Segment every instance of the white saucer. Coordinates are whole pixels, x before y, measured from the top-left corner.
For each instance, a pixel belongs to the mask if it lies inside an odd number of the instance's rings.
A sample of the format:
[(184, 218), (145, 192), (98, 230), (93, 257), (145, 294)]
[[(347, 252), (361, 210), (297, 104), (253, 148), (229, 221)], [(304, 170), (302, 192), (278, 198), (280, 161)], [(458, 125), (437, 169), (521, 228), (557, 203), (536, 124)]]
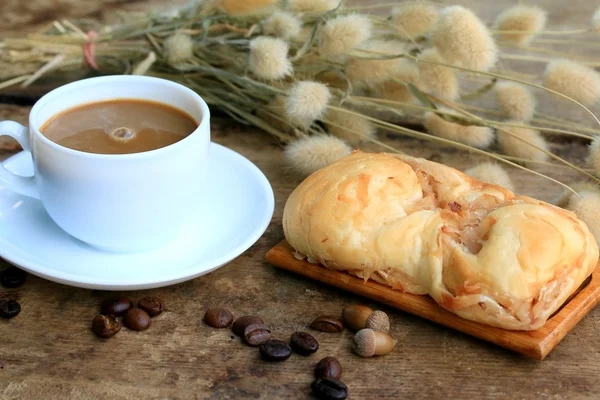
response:
[[(33, 274), (49, 280), (73, 286), (105, 290), (133, 290), (160, 287), (182, 282), (208, 273), (236, 258), (257, 241), (265, 231), (273, 215), (274, 207), (274, 195), (268, 180), (257, 167), (241, 155), (218, 144), (211, 143), (206, 195), (198, 200), (202, 205), (198, 216), (190, 223), (190, 227), (171, 243), (162, 248), (143, 253), (131, 254), (107, 253), (91, 247), (62, 231), (50, 218), (39, 201), (18, 195), (0, 186), (0, 256), (11, 263)], [(6, 160), (3, 164), (14, 173), (27, 176), (34, 172), (30, 154), (22, 152)]]

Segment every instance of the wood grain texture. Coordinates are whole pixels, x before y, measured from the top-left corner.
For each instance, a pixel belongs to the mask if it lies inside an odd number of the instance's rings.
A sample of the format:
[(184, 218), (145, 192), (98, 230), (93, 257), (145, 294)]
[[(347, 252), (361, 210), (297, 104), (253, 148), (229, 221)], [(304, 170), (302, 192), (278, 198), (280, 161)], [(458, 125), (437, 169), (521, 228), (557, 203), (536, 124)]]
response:
[[(301, 179), (290, 172), (281, 156), (281, 146), (266, 134), (217, 117), (211, 119), (213, 140), (242, 154), (256, 164), (266, 175), (275, 190), (276, 212), (264, 236), (238, 259), (204, 277), (170, 287), (127, 293), (134, 299), (153, 295), (164, 299), (168, 307), (148, 331), (138, 333), (125, 329), (109, 341), (97, 339), (90, 330), (91, 319), (98, 313), (101, 301), (111, 293), (68, 287), (30, 276), (24, 286), (15, 290), (0, 289), (0, 296), (18, 299), (24, 311), (12, 321), (0, 320), (0, 399), (112, 399), (309, 399), (313, 365), (323, 356), (337, 356), (344, 368), (344, 382), (349, 386), (351, 399), (597, 399), (600, 395), (600, 346), (597, 339), (600, 326), (600, 310), (594, 308), (541, 363), (393, 308), (269, 265), (265, 260), (265, 253), (283, 239), (281, 220), (284, 202)], [(257, 349), (248, 348), (226, 330), (214, 330), (201, 323), (206, 308), (223, 305), (238, 315), (250, 313), (262, 315), (273, 329), (274, 336), (285, 339), (295, 330), (306, 330), (312, 319), (323, 314), (338, 315), (346, 305), (359, 303), (385, 311), (391, 317), (391, 334), (399, 340), (396, 350), (381, 358), (361, 359), (350, 351), (351, 335), (312, 332), (322, 345), (316, 355), (305, 357), (294, 356), (282, 364), (269, 364), (260, 360)], [(124, 8), (166, 7), (176, 3), (160, 0), (134, 2), (53, 0), (20, 1), (0, 1), (0, 35), (18, 36), (56, 18), (114, 18), (114, 12)], [(427, 158), (464, 170), (486, 159), (420, 141), (380, 132), (382, 141), (415, 156)], [(598, 4), (590, 0), (547, 0), (542, 5), (551, 11), (550, 23), (568, 28), (585, 25)], [(509, 169), (519, 193), (550, 201), (562, 191), (559, 187), (520, 170)], [(550, 149), (571, 161), (581, 162), (586, 153), (584, 142), (556, 141)], [(480, 1), (443, 1), (447, 3), (462, 3), (489, 17), (515, 1)], [(29, 107), (0, 104), (0, 118), (26, 123)], [(544, 170), (553, 176), (569, 183), (580, 176), (567, 169)], [(39, 4), (64, 7), (59, 14)], [(381, 151), (377, 146), (367, 145), (363, 151)]]
[(464, 319), (442, 308), (429, 296), (405, 293), (370, 280), (366, 281), (341, 271), (331, 270), (317, 264), (312, 264), (305, 260), (298, 260), (294, 255), (294, 250), (285, 239), (266, 253), (266, 260), (276, 266), (376, 301), (475, 337), (538, 360), (543, 360), (577, 323), (596, 306), (600, 297), (600, 267), (591, 277), (547, 322), (543, 327), (534, 331), (512, 331), (493, 327)]

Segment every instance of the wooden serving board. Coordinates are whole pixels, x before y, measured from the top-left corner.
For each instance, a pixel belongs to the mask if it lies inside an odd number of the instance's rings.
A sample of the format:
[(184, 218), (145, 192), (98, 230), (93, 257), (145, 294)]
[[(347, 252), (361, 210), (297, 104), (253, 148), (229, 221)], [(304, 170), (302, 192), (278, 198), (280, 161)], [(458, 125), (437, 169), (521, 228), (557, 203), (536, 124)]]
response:
[(370, 280), (365, 283), (362, 279), (343, 272), (330, 270), (322, 266), (309, 263), (305, 260), (299, 260), (294, 257), (292, 247), (284, 240), (266, 253), (266, 260), (276, 266), (374, 300), (475, 337), (495, 344), (537, 360), (543, 360), (589, 311), (595, 307), (600, 297), (600, 266), (547, 322), (543, 327), (533, 331), (511, 331), (482, 324), (464, 319), (443, 309), (430, 296), (405, 293)]

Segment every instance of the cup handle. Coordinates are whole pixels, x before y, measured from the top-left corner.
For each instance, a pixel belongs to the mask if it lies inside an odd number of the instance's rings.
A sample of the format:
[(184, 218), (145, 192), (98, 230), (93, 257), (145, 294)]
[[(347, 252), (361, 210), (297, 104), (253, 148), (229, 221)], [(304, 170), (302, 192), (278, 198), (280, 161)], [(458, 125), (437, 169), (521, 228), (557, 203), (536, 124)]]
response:
[[(36, 187), (34, 177), (25, 177), (17, 175), (9, 171), (0, 162), (0, 185), (12, 191), (29, 197), (39, 199), (40, 197)], [(2, 121), (0, 124), (0, 136), (9, 136), (14, 138), (22, 147), (24, 151), (31, 152), (28, 128), (14, 121)]]

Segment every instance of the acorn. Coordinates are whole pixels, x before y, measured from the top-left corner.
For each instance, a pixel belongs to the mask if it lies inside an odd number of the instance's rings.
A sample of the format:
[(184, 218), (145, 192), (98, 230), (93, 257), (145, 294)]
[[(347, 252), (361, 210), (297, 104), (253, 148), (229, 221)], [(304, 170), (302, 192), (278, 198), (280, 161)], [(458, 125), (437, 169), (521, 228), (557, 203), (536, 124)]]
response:
[(369, 328), (376, 331), (387, 332), (389, 331), (390, 325), (389, 319), (386, 313), (378, 310), (374, 311), (368, 307), (360, 305), (352, 305), (344, 308), (342, 312), (342, 320), (347, 328), (355, 332), (365, 328)]
[(388, 334), (383, 332), (379, 332), (368, 328), (366, 328), (357, 332), (354, 338), (353, 349), (355, 353), (362, 357), (368, 357), (384, 355), (390, 352), (395, 348), (397, 341)]

